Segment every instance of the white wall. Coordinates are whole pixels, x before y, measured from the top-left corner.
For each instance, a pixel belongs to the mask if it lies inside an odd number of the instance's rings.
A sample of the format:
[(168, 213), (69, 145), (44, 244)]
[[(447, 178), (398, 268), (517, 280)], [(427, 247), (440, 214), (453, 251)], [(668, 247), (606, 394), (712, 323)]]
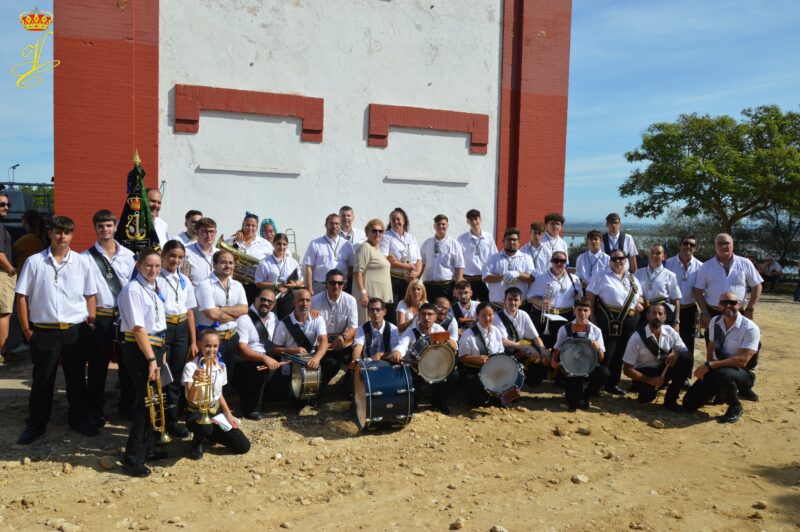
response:
[[(397, 205), (407, 210), (419, 243), (432, 234), (433, 216), (441, 212), (449, 215), (453, 235), (466, 231), (465, 213), (470, 207), (481, 210), (487, 231), (495, 228), (502, 0), (305, 0), (197, 0), (190, 2), (162, 0), (160, 20), (160, 82), (159, 173), (166, 184), (163, 213), (172, 233), (182, 229), (184, 212), (195, 207), (216, 220), (226, 235), (237, 229), (246, 210), (276, 219), (280, 229), (295, 228), (301, 256), (308, 241), (324, 233), (324, 217), (346, 203), (354, 207), (358, 226), (375, 216), (387, 221), (389, 211)], [(174, 84), (185, 84), (297, 94), (325, 98), (323, 143), (300, 142), (299, 120), (203, 111), (198, 134), (174, 134)], [(367, 147), (368, 103), (414, 106), (486, 114), (490, 117), (488, 155), (470, 155), (467, 135), (391, 129), (388, 148)]]

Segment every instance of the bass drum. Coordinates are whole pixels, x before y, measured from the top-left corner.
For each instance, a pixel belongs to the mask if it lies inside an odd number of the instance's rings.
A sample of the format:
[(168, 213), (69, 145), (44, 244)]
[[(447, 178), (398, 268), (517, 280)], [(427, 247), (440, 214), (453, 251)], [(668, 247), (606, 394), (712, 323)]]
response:
[(496, 354), (491, 356), (481, 368), (479, 374), (479, 378), (487, 393), (499, 398), (502, 404), (507, 404), (518, 398), (524, 382), (525, 375), (522, 367), (515, 358), (504, 354)]
[[(311, 355), (292, 357), (291, 370), (291, 383), (292, 393), (295, 398), (301, 400), (307, 400), (316, 398), (319, 392), (321, 380), (321, 367), (314, 370), (309, 369), (305, 364), (311, 359)], [(303, 363), (298, 363), (298, 359)]]
[(420, 354), (418, 358), (416, 367), (418, 375), (429, 384), (433, 384), (445, 381), (454, 370), (456, 362), (456, 355), (453, 349), (447, 344), (431, 344), (424, 349)]
[(386, 361), (359, 360), (353, 377), (354, 397), (354, 410), (356, 422), (361, 432), (368, 428), (391, 426), (403, 426), (410, 422), (413, 412), (415, 397), (411, 369), (406, 365), (393, 365)]
[(588, 377), (598, 364), (599, 360), (598, 353), (592, 346), (589, 340), (582, 338), (570, 338), (560, 347), (559, 364), (560, 369), (569, 377)]

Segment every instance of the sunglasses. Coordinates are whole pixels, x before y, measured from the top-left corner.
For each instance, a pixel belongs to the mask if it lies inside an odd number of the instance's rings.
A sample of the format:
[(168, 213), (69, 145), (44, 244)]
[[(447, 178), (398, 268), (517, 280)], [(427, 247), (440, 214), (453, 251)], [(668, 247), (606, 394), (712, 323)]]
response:
[(383, 234), (384, 232), (384, 230), (382, 229), (372, 228), (371, 231), (372, 234)]
[(9, 202), (0, 202), (0, 208), (9, 207), (11, 207), (11, 203)]
[(695, 248), (697, 247), (697, 244), (692, 242), (685, 241), (681, 243), (683, 244), (682, 245), (686, 247)]
[(612, 257), (611, 256), (610, 261), (615, 262), (623, 262), (627, 260), (627, 258), (626, 257), (622, 257), (616, 256), (618, 257)]
[(344, 281), (328, 281), (327, 284), (333, 286), (342, 286), (345, 284)]
[(258, 298), (262, 303), (266, 303), (270, 305), (274, 304), (275, 302), (275, 300), (264, 297), (259, 296), (259, 298)]
[(561, 259), (553, 258), (552, 260), (551, 258), (551, 263), (558, 264), (564, 264), (567, 262), (566, 259)]
[(736, 300), (720, 300), (719, 304), (721, 305), (719, 306), (734, 306), (738, 305), (739, 302)]

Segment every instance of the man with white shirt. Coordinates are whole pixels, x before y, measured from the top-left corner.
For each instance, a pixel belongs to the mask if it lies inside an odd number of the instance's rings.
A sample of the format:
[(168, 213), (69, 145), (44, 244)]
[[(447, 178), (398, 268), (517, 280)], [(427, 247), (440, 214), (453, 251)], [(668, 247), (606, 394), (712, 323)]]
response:
[(160, 245), (162, 246), (169, 240), (167, 223), (162, 219), (159, 216), (162, 203), (162, 195), (159, 189), (155, 188), (148, 188), (146, 191), (149, 205), (153, 220), (153, 225), (159, 240)]
[(693, 235), (685, 235), (681, 240), (679, 253), (665, 261), (665, 267), (675, 274), (681, 294), (680, 310), (677, 315), (677, 319), (680, 323), (679, 333), (690, 354), (694, 354), (695, 336), (697, 329), (697, 304), (694, 297), (694, 287), (699, 269), (703, 263), (693, 256), (697, 247), (697, 238)]
[(551, 256), (556, 251), (562, 251), (568, 255), (568, 247), (564, 239), (560, 235), (566, 219), (559, 213), (553, 212), (545, 215), (544, 221), (545, 233), (542, 239), (542, 243), (546, 246), (548, 254)]
[(336, 269), (345, 274), (345, 283), (351, 272), (355, 258), (353, 245), (345, 238), (340, 235), (341, 224), (339, 214), (332, 213), (328, 215), (325, 222), (326, 234), (314, 240), (309, 244), (302, 262), (305, 267), (305, 281), (312, 294), (317, 294), (324, 291), (326, 274), (331, 270)]
[(603, 250), (609, 257), (614, 249), (619, 249), (623, 251), (628, 260), (625, 264), (625, 269), (633, 273), (637, 270), (636, 258), (638, 253), (634, 240), (632, 236), (621, 232), (621, 219), (619, 214), (611, 212), (606, 218), (606, 225), (608, 232), (602, 235), (603, 241)]
[(461, 333), (458, 323), (451, 313), (451, 304), (449, 299), (439, 295), (433, 302), (437, 312), (436, 323), (449, 333), (451, 338), (457, 343)]
[(546, 271), (549, 267), (549, 261), (550, 257), (548, 248), (543, 244), (543, 238), (546, 231), (545, 225), (540, 222), (533, 222), (530, 226), (530, 241), (521, 247), (520, 251), (530, 257), (533, 265), (532, 275), (536, 276)]
[(355, 251), (358, 246), (367, 240), (366, 233), (361, 229), (354, 227), (354, 212), (352, 207), (346, 205), (341, 207), (339, 211), (340, 223), (340, 236), (344, 238), (353, 245)]
[(455, 284), (454, 291), (454, 301), (451, 307), (451, 314), (456, 321), (458, 326), (459, 334), (463, 333), (464, 330), (474, 325), (476, 318), (476, 310), (480, 301), (471, 300), (473, 294), (471, 284), (466, 278)]
[(386, 312), (386, 305), (380, 298), (370, 298), (367, 307), (369, 319), (357, 330), (353, 345), (352, 358), (354, 362), (361, 359), (381, 360), (389, 355), (399, 342), (399, 333), (397, 327), (385, 320)]
[[(254, 301), (246, 314), (237, 318), (238, 352), (235, 372), (236, 380), (235, 385), (239, 393), (240, 401), (245, 418), (252, 420), (259, 420), (263, 417), (260, 411), (265, 386), (268, 380), (277, 386), (279, 379), (279, 369), (281, 365), (277, 357), (273, 352), (273, 339), (278, 319), (272, 311), (276, 301), (276, 291), (268, 286), (258, 291)], [(260, 369), (264, 367), (268, 370)]]
[[(666, 323), (678, 330), (680, 329), (680, 318), (676, 312), (680, 307), (682, 293), (678, 285), (677, 276), (670, 270), (662, 266), (665, 254), (662, 245), (651, 245), (648, 266), (636, 270), (634, 274), (643, 290), (642, 296), (645, 301), (645, 307), (658, 303), (664, 304), (666, 312)], [(650, 321), (650, 317), (643, 313), (640, 323), (642, 325)]]
[(531, 256), (518, 250), (521, 235), (516, 227), (505, 229), (503, 240), (504, 250), (491, 256), (484, 268), (483, 279), (489, 289), (489, 299), (496, 309), (503, 308), (506, 290), (512, 286), (518, 288), (522, 294), (527, 292), (528, 284), (533, 278), (534, 265)]
[(190, 278), (192, 284), (196, 287), (210, 276), (214, 269), (213, 264), (213, 257), (216, 250), (217, 224), (212, 218), (203, 217), (196, 222), (195, 227), (197, 234), (197, 242), (186, 246), (186, 255), (181, 270), (186, 275)]
[(449, 219), (443, 214), (438, 214), (434, 219), (435, 236), (427, 239), (422, 245), (421, 254), (423, 265), (422, 279), (426, 289), (428, 300), (432, 301), (441, 296), (451, 299), (454, 283), (459, 281), (463, 278), (464, 262), (463, 250), (459, 242), (447, 234), (449, 226)]
[[(110, 210), (100, 210), (94, 214), (92, 221), (97, 238), (96, 244), (81, 254), (91, 263), (90, 270), (97, 290), (95, 327), (90, 334), (89, 348), (87, 352), (87, 394), (90, 420), (94, 420), (98, 427), (105, 425), (104, 402), (107, 375), (110, 362), (118, 350), (116, 321), (119, 315), (117, 300), (122, 289), (130, 280), (135, 267), (135, 261), (133, 252), (119, 244), (114, 238), (117, 219)], [(135, 395), (129, 380), (120, 375), (120, 381), (122, 397), (121, 404), (128, 408), (132, 405)]]
[(466, 213), (467, 223), (471, 229), (459, 236), (457, 240), (462, 247), (465, 261), (464, 272), (464, 279), (470, 283), (473, 296), (480, 302), (489, 301), (489, 295), (488, 288), (482, 279), (483, 268), (491, 256), (497, 253), (497, 247), (491, 234), (481, 229), (481, 213), (476, 209), (471, 209)]
[(677, 400), (682, 385), (692, 372), (693, 356), (688, 350), (677, 331), (665, 323), (666, 319), (666, 310), (663, 303), (655, 303), (650, 305), (647, 312), (647, 323), (641, 326), (629, 339), (623, 356), (623, 373), (633, 380), (639, 403), (649, 403), (655, 399), (658, 391), (663, 385), (667, 385), (664, 406), (673, 411), (681, 410)]
[(592, 230), (587, 233), (586, 241), (587, 245), (587, 250), (579, 256), (576, 262), (576, 274), (581, 281), (584, 290), (591, 281), (593, 275), (606, 269), (609, 263), (609, 256), (602, 249), (602, 234), (597, 230)]
[(189, 210), (185, 215), (185, 230), (177, 235), (176, 240), (178, 240), (186, 246), (194, 243), (197, 239), (196, 223), (203, 217), (202, 212), (198, 210)]

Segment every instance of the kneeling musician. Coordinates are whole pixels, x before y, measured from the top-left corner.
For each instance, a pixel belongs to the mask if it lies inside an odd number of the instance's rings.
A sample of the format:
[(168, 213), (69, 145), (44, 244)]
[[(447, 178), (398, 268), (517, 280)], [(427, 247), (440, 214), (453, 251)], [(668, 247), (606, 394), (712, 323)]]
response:
[(522, 345), (531, 345), (536, 349), (529, 351), (509, 352), (523, 361), (525, 369), (525, 382), (530, 387), (534, 387), (541, 383), (548, 375), (549, 358), (547, 361), (546, 348), (529, 314), (520, 309), (523, 299), (522, 291), (518, 287), (511, 286), (505, 290), (505, 297), (503, 303), (503, 308), (494, 313), (493, 325), (504, 332), (504, 337), (513, 342), (518, 342)]

